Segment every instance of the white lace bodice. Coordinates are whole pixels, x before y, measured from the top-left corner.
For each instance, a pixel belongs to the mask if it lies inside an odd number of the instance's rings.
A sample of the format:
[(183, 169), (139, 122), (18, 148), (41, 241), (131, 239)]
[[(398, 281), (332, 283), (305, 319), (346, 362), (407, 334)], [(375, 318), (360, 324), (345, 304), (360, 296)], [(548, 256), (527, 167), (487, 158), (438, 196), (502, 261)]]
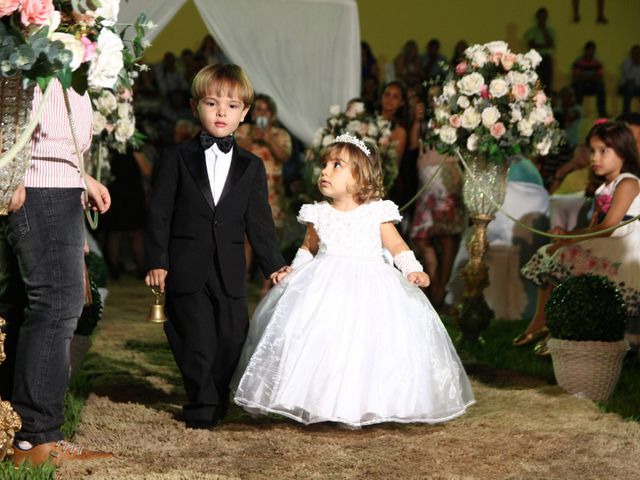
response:
[(320, 239), (319, 254), (325, 253), (365, 258), (382, 258), (383, 248), (380, 233), (380, 224), (386, 222), (398, 222), (402, 219), (397, 206), (392, 201), (384, 200), (378, 200), (360, 206), (350, 211), (339, 211), (326, 202), (302, 205), (298, 218), (299, 223), (312, 223)]

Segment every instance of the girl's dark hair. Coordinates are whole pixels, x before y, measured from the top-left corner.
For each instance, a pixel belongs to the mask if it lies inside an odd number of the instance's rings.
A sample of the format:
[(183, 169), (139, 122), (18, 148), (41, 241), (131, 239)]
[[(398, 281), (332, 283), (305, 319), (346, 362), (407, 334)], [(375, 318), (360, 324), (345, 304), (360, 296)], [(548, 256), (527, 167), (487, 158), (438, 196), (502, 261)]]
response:
[(640, 163), (638, 151), (634, 136), (631, 131), (624, 123), (615, 121), (602, 122), (593, 126), (587, 135), (585, 143), (589, 145), (592, 138), (596, 137), (602, 141), (606, 146), (613, 149), (617, 156), (623, 160), (623, 165), (620, 173), (631, 173), (640, 177)]
[(409, 108), (408, 101), (407, 90), (403, 83), (399, 81), (395, 80), (387, 83), (384, 85), (381, 91), (383, 95), (387, 88), (391, 87), (395, 87), (400, 90), (403, 103), (398, 109), (395, 113), (393, 119), (396, 124), (404, 128), (408, 128), (409, 122)]

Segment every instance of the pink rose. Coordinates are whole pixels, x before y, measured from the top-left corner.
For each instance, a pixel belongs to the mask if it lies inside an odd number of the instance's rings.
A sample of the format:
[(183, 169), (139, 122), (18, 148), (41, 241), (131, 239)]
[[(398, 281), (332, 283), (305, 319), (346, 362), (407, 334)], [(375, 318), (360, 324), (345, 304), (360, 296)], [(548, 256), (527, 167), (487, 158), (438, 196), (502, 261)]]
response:
[(133, 96), (132, 91), (129, 89), (125, 88), (120, 91), (119, 94), (120, 99), (124, 100), (128, 100), (132, 98)]
[(0, 0), (0, 17), (8, 16), (17, 10), (21, 0)]
[(94, 58), (97, 47), (97, 43), (90, 40), (85, 36), (82, 36), (80, 39), (81, 43), (84, 45), (85, 49), (83, 58), (82, 63), (90, 61)]
[(461, 124), (461, 119), (459, 115), (455, 114), (449, 118), (449, 124), (454, 127), (456, 128), (460, 128)]
[(512, 93), (516, 100), (525, 100), (527, 97), (529, 93), (529, 86), (524, 83), (516, 83), (512, 88)]
[(381, 137), (378, 142), (379, 146), (383, 147), (387, 147), (389, 144), (389, 138), (387, 137)]
[(490, 129), (490, 133), (494, 138), (498, 139), (504, 135), (506, 131), (504, 124), (501, 122), (497, 122), (491, 126)]
[(501, 61), (502, 56), (503, 56), (502, 52), (496, 52), (490, 56), (490, 61), (496, 65), (499, 65)]
[(542, 107), (545, 103), (547, 99), (547, 97), (544, 92), (541, 90), (535, 94), (534, 98), (534, 102), (535, 102), (537, 107)]
[(488, 99), (489, 98), (489, 94), (487, 85), (483, 85), (481, 88), (480, 92), (480, 96), (484, 99)]
[(504, 55), (503, 55), (501, 59), (501, 63), (503, 68), (507, 71), (511, 69), (514, 65), (516, 61), (516, 55), (512, 53), (508, 53)]
[(545, 126), (548, 126), (553, 123), (554, 119), (555, 120), (552, 114), (548, 115), (547, 116), (544, 120), (544, 122), (543, 122)]
[(468, 66), (468, 65), (466, 61), (462, 61), (456, 65), (455, 70), (456, 74), (461, 75), (462, 75), (467, 72)]
[(53, 0), (23, 0), (20, 8), (21, 16), (21, 20), (24, 25), (27, 26), (31, 24), (42, 25), (46, 24), (51, 17), (54, 11)]

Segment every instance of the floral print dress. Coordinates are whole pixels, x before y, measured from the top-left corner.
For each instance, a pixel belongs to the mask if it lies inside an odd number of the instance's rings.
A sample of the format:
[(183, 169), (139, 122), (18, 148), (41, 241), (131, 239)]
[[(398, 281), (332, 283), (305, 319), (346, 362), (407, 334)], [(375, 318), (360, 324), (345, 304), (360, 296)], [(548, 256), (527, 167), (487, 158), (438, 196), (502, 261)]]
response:
[[(629, 315), (640, 315), (640, 219), (617, 229), (609, 237), (591, 238), (560, 248), (550, 256), (546, 251), (548, 245), (542, 246), (522, 269), (521, 273), (537, 285), (543, 286), (550, 282), (560, 282), (569, 277), (587, 273), (606, 276), (618, 286), (627, 304)], [(596, 214), (603, 218), (608, 211), (616, 187), (623, 178), (633, 178), (640, 181), (635, 175), (623, 173), (610, 183), (600, 186), (596, 193)], [(627, 220), (640, 214), (640, 196), (638, 194), (631, 204), (623, 220)]]

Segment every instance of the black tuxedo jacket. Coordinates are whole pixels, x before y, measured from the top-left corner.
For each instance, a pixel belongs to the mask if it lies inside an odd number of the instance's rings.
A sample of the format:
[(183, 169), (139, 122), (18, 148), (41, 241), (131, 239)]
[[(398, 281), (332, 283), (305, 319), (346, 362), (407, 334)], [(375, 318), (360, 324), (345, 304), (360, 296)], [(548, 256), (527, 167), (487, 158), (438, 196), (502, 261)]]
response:
[(156, 166), (145, 243), (145, 262), (147, 270), (160, 268), (168, 270), (167, 292), (192, 293), (201, 289), (206, 281), (211, 268), (219, 269), (225, 291), (231, 297), (245, 296), (246, 274), (244, 244), (246, 234), (259, 265), (266, 277), (286, 264), (279, 251), (268, 198), (265, 168), (261, 160), (249, 152), (234, 145), (230, 169), (217, 206), (214, 202), (206, 169), (205, 154), (197, 137), (166, 151)]

